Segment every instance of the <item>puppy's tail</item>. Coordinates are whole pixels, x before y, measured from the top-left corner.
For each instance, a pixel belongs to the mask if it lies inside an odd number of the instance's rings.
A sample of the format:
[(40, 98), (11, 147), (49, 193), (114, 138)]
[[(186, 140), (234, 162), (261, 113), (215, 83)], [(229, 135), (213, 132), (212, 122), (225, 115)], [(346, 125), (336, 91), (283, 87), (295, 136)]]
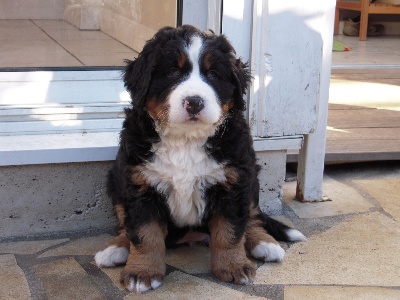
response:
[(260, 213), (258, 217), (262, 220), (263, 224), (263, 228), (267, 231), (267, 233), (274, 237), (276, 240), (283, 241), (291, 242), (302, 241), (306, 240), (306, 237), (299, 231), (295, 229), (291, 228), (284, 224), (274, 219), (263, 213)]

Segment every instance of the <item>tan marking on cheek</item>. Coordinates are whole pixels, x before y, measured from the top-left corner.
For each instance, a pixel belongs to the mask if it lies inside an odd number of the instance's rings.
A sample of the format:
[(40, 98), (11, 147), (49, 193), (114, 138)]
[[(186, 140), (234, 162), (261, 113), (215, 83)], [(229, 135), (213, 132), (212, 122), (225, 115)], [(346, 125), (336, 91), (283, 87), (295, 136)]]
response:
[(130, 177), (131, 182), (135, 185), (140, 187), (139, 190), (139, 192), (145, 192), (149, 187), (149, 185), (144, 175), (143, 176), (144, 167), (140, 165), (136, 165), (138, 166), (130, 167), (131, 174)]
[(156, 99), (152, 98), (149, 98), (146, 103), (146, 107), (148, 112), (152, 118), (158, 122), (161, 126), (165, 125), (168, 121), (169, 113), (169, 108), (166, 102), (168, 100), (164, 100), (166, 101), (162, 103), (157, 103)]
[(234, 109), (234, 104), (233, 100), (230, 100), (222, 106), (222, 109), (223, 113), (228, 113), (230, 109), (231, 110), (233, 107)]

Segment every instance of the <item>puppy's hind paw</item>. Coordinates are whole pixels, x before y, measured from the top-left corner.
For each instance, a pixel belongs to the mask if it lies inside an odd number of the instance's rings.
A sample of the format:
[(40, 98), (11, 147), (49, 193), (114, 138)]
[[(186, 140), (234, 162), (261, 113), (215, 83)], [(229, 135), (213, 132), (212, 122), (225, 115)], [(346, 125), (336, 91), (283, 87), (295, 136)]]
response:
[(118, 247), (114, 245), (110, 246), (103, 250), (98, 252), (95, 256), (95, 261), (97, 266), (100, 267), (114, 267), (116, 266), (125, 264), (127, 260), (129, 253), (128, 249), (127, 249), (123, 247)]
[(295, 229), (289, 229), (285, 232), (288, 239), (288, 241), (292, 242), (305, 241), (307, 238), (299, 231)]
[(278, 244), (261, 241), (258, 245), (251, 250), (251, 255), (255, 258), (266, 262), (277, 261), (282, 261), (285, 255), (285, 252), (283, 248)]

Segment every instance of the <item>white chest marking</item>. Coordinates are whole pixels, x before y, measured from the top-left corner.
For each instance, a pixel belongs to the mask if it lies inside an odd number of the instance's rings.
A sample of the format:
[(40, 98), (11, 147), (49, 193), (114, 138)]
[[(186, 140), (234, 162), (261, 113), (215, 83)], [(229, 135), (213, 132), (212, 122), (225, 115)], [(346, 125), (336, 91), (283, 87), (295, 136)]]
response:
[(150, 185), (155, 187), (160, 192), (167, 196), (167, 202), (173, 219), (178, 226), (192, 225), (196, 225), (200, 224), (206, 205), (204, 198), (205, 189), (209, 186), (226, 180), (223, 166), (208, 156), (203, 149), (204, 139), (184, 140), (171, 137), (162, 141), (154, 146), (155, 154), (154, 161), (145, 165), (143, 174)]

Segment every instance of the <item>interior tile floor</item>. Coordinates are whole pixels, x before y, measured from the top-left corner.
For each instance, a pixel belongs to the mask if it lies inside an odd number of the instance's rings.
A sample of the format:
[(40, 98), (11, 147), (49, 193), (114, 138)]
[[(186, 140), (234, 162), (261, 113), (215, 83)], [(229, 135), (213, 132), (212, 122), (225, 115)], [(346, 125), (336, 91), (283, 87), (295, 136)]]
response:
[(342, 35), (338, 35), (333, 38), (339, 40), (352, 49), (351, 51), (332, 53), (332, 68), (330, 85), (328, 126), (327, 131), (327, 143), (325, 160), (330, 162), (351, 161), (400, 160), (400, 50), (400, 36), (368, 37), (367, 41), (359, 41), (358, 37), (350, 37)]
[(74, 26), (62, 20), (0, 20), (0, 68), (51, 67), (71, 67), (94, 66), (124, 66), (124, 59), (132, 59), (137, 56), (137, 52), (100, 31), (94, 31), (80, 30)]
[[(137, 52), (100, 31), (80, 30), (74, 26), (62, 20), (0, 20), (0, 68), (47, 67), (109, 66), (124, 66), (124, 59), (131, 59), (137, 56)], [(359, 41), (358, 37), (348, 37), (341, 34), (333, 37), (345, 43), (353, 51), (345, 52), (333, 52), (332, 68), (359, 66), (383, 66), (400, 65), (400, 36), (368, 37), (367, 41)]]
[(368, 66), (381, 67), (400, 66), (400, 36), (396, 35), (377, 37), (368, 37), (366, 41), (360, 41), (358, 37), (351, 37), (343, 35), (335, 35), (334, 39), (342, 42), (353, 50), (349, 51), (341, 52), (333, 52), (332, 59), (332, 68), (347, 68)]

